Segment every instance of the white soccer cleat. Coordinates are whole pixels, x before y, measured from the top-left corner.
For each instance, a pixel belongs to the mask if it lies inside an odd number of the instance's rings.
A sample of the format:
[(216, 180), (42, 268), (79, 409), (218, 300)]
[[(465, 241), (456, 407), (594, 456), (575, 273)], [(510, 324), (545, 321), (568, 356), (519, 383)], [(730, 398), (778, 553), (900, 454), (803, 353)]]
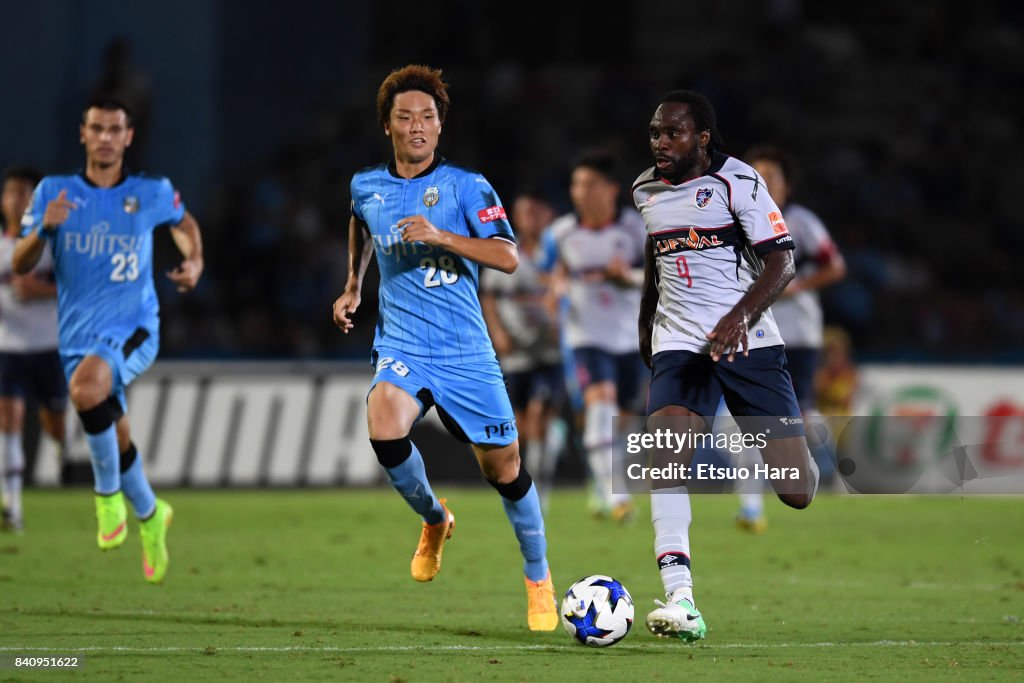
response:
[(707, 627), (703, 618), (690, 599), (681, 598), (673, 602), (663, 603), (659, 600), (653, 601), (659, 606), (646, 617), (646, 624), (649, 631), (657, 637), (666, 638), (676, 638), (689, 642), (694, 642), (705, 638)]

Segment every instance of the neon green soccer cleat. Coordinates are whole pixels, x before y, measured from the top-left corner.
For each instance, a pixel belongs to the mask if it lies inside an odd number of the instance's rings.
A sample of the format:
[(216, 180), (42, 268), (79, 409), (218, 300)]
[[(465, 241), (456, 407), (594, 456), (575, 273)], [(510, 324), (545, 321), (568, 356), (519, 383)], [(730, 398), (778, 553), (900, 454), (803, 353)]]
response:
[(167, 531), (172, 522), (173, 510), (169, 504), (161, 499), (157, 499), (154, 512), (147, 520), (140, 522), (140, 531), (143, 553), (143, 568), (145, 580), (150, 583), (158, 584), (162, 581), (167, 571), (169, 563), (169, 556), (166, 544)]
[(125, 501), (122, 493), (118, 492), (111, 495), (95, 495), (96, 514), (98, 522), (98, 531), (97, 540), (99, 548), (103, 550), (108, 550), (116, 548), (123, 544), (127, 536), (127, 515)]

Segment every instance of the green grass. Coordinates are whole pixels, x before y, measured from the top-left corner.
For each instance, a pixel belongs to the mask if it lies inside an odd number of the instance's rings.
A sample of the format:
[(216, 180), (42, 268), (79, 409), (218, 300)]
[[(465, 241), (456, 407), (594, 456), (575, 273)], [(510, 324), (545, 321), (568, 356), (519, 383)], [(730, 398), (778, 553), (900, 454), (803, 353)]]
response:
[(123, 549), (105, 554), (96, 549), (91, 497), (87, 491), (29, 492), (26, 498), (27, 535), (0, 537), (0, 654), (85, 654), (85, 667), (76, 672), (0, 670), (0, 680), (67, 677), (107, 680), (266, 680), (457, 681), (808, 680), (1006, 680), (1024, 673), (1024, 506), (1020, 498), (820, 497), (808, 511), (796, 512), (770, 501), (768, 533), (753, 538), (732, 526), (736, 499), (725, 496), (697, 496), (692, 537), (697, 601), (711, 629), (703, 645), (655, 640), (643, 628), (643, 618), (661, 592), (652, 554), (652, 535), (644, 499), (637, 524), (624, 528), (586, 518), (582, 491), (557, 492), (548, 515), (550, 558), (559, 591), (584, 574), (607, 573), (623, 581), (637, 602), (637, 626), (622, 643), (602, 651), (575, 646), (564, 632), (533, 634), (526, 629), (520, 557), (495, 493), (489, 490), (437, 488), (448, 497), (459, 523), (439, 577), (430, 584), (415, 584), (407, 572), (419, 525), (395, 493), (379, 490), (166, 493), (177, 511), (170, 538), (173, 563), (163, 587), (143, 583), (136, 525)]

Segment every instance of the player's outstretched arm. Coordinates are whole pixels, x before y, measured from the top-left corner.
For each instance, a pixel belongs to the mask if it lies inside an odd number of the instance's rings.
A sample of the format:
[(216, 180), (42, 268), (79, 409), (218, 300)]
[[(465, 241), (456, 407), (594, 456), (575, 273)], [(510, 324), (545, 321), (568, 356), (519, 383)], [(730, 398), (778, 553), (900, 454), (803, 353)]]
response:
[(515, 244), (505, 239), (467, 237), (437, 228), (421, 214), (404, 218), (398, 221), (397, 225), (402, 231), (403, 242), (420, 242), (439, 247), (480, 264), (507, 273), (513, 273), (518, 266), (518, 251)]
[(201, 234), (198, 224), (192, 215), (186, 211), (184, 218), (178, 225), (171, 228), (171, 235), (177, 247), (184, 257), (180, 265), (173, 270), (167, 273), (167, 277), (176, 284), (179, 292), (186, 292), (191, 290), (196, 286), (204, 268), (203, 254)]
[(648, 368), (652, 368), (652, 345), (653, 321), (659, 299), (655, 258), (653, 249), (654, 241), (648, 237), (644, 250), (644, 258), (643, 279), (638, 323), (639, 347), (642, 359)]
[(43, 231), (50, 232), (54, 231), (68, 219), (71, 211), (77, 209), (77, 205), (67, 198), (67, 191), (62, 189), (58, 196), (48, 203), (42, 221), (41, 230), (35, 230), (28, 235), (19, 239), (16, 244), (12, 259), (12, 268), (16, 275), (26, 275), (38, 262), (42, 255), (46, 242)]
[(764, 269), (749, 290), (732, 309), (724, 316), (707, 336), (712, 343), (710, 353), (713, 360), (718, 361), (725, 353), (730, 363), (734, 360), (736, 351), (741, 350), (745, 356), (749, 354), (748, 343), (749, 321), (758, 317), (775, 302), (795, 275), (793, 251), (788, 249), (770, 252), (763, 257)]
[(333, 308), (333, 318), (336, 325), (346, 334), (352, 329), (354, 325), (351, 318), (361, 303), (361, 284), (373, 253), (373, 242), (368, 239), (369, 233), (367, 225), (353, 216), (350, 220), (349, 229), (349, 271), (344, 292), (335, 300)]

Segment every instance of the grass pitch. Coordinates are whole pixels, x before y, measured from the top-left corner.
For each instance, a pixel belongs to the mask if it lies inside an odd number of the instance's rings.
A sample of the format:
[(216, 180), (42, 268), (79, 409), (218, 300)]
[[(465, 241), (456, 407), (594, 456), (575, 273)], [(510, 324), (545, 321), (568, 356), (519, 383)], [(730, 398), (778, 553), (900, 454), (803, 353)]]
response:
[[(418, 538), (418, 521), (391, 490), (165, 492), (176, 511), (170, 538), (172, 565), (163, 587), (143, 583), (137, 525), (120, 550), (102, 554), (96, 547), (91, 495), (86, 491), (29, 492), (26, 497), (27, 534), (0, 536), (0, 661), (0, 680), (79, 678), (102, 680), (198, 680), (525, 681), (742, 680), (1005, 680), (1022, 676), (1024, 659), (1024, 499), (991, 497), (819, 497), (808, 511), (796, 512), (769, 501), (769, 530), (758, 537), (734, 529), (735, 497), (695, 496), (692, 538), (696, 599), (710, 627), (707, 641), (693, 646), (653, 639), (642, 624), (660, 591), (646, 500), (641, 500), (637, 523), (624, 527), (587, 518), (581, 491), (556, 492), (547, 518), (549, 548), (556, 588), (563, 591), (582, 575), (605, 572), (624, 582), (637, 604), (637, 625), (617, 646), (598, 651), (575, 645), (563, 631), (535, 634), (526, 630), (521, 565), (516, 544), (494, 491), (436, 487), (447, 498), (459, 522), (441, 572), (432, 584), (416, 584), (408, 575), (409, 560)], [(73, 672), (16, 670), (3, 658), (15, 655), (82, 655), (85, 666)]]

